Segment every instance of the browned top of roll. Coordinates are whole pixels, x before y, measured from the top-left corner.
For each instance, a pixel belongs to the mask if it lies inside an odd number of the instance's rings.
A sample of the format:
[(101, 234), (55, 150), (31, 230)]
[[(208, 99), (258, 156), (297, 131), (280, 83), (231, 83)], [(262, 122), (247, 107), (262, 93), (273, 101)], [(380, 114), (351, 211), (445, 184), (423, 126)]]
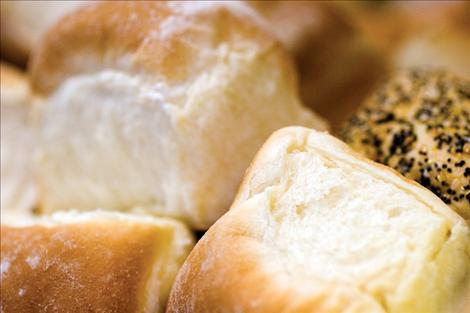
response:
[(251, 47), (271, 48), (275, 42), (263, 29), (256, 18), (246, 18), (253, 13), (242, 4), (169, 2), (132, 2), (106, 2), (84, 8), (62, 20), (50, 29), (33, 55), (30, 67), (33, 87), (39, 92), (48, 93), (58, 86), (68, 76), (83, 73), (88, 73), (110, 68), (141, 74), (146, 78), (154, 76), (162, 77), (170, 81), (182, 81), (195, 76), (209, 67), (211, 50), (223, 44), (233, 49), (245, 50), (249, 51)]
[(49, 226), (36, 224), (25, 227), (1, 226), (1, 302), (2, 312), (142, 312), (147, 300), (146, 285), (154, 263), (171, 239), (157, 227), (151, 224), (126, 222), (118, 220), (101, 221)]

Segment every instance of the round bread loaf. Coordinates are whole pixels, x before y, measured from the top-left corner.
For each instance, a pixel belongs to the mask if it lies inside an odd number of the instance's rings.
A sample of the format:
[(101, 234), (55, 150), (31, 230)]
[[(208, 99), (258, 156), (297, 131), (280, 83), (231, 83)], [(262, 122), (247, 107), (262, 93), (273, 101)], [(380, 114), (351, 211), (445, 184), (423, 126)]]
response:
[(116, 213), (106, 213), (97, 211), (88, 213), (58, 212), (52, 216), (17, 224), (1, 225), (1, 312), (41, 313), (52, 312), (135, 312), (155, 313), (164, 312), (169, 292), (177, 272), (193, 245), (192, 235), (184, 225), (173, 220)]
[(466, 219), (470, 219), (470, 82), (442, 71), (434, 70), (408, 70), (397, 73), (392, 79), (373, 94), (353, 117), (342, 131), (341, 137), (357, 151), (373, 160), (390, 166), (409, 178), (415, 180), (432, 191), (457, 212)]
[(180, 271), (171, 292), (167, 312), (210, 312), (331, 313), (335, 312), (368, 313), (442, 313), (460, 297), (470, 273), (470, 229), (466, 222), (430, 191), (389, 168), (366, 159), (332, 136), (300, 127), (293, 127), (277, 131), (261, 149), (247, 173), (236, 200), (230, 210), (209, 229), (193, 250)]
[(267, 21), (273, 33), (294, 57), (299, 72), (301, 96), (305, 104), (314, 109), (331, 123), (333, 129), (338, 128), (355, 109), (372, 89), (377, 81), (385, 74), (386, 65), (383, 57), (358, 32), (347, 15), (330, 3), (315, 1), (249, 1), (250, 5), (256, 9)]
[(84, 210), (102, 207), (112, 210), (136, 210), (183, 219), (195, 228), (206, 229), (228, 209), (247, 166), (259, 147), (274, 130), (287, 125), (305, 125), (325, 129), (327, 124), (302, 106), (298, 97), (295, 71), (289, 58), (274, 39), (264, 30), (262, 22), (252, 10), (241, 3), (183, 2), (105, 2), (94, 6), (87, 7), (65, 18), (48, 33), (32, 58), (31, 71), (33, 87), (45, 100), (41, 125), (42, 142), (38, 167), (38, 183), (40, 187), (40, 204), (43, 211), (52, 211), (71, 207)]
[(459, 76), (470, 79), (470, 2), (463, 2), (453, 10), (449, 10), (438, 19), (436, 18), (421, 26), (421, 28), (413, 32), (408, 37), (401, 45), (396, 54), (394, 63), (399, 67), (431, 66), (444, 68)]
[(1, 78), (1, 99), (0, 103), (1, 115), (1, 214), (3, 219), (7, 213), (19, 216), (30, 213), (37, 203), (36, 189), (33, 177), (33, 159), (37, 142), (36, 133), (32, 127), (31, 118), (32, 98), (26, 77), (19, 71), (1, 62), (0, 72)]

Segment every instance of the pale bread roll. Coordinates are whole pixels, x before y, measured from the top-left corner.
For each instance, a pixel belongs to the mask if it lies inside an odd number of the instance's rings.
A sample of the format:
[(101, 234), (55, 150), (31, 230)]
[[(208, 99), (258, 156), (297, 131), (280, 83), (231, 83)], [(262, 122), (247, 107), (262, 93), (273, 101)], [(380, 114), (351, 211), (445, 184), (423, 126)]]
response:
[(386, 72), (386, 65), (385, 58), (376, 51), (375, 47), (364, 39), (353, 24), (353, 20), (343, 12), (330, 3), (315, 1), (249, 1), (250, 5), (256, 9), (267, 21), (272, 32), (293, 56), (299, 72), (300, 90), (304, 103), (315, 110), (329, 121), (334, 129), (340, 125), (372, 89), (376, 83)]
[(470, 2), (465, 2), (441, 16), (430, 21), (408, 36), (408, 37), (401, 45), (396, 54), (394, 62), (399, 67), (413, 67), (420, 66), (444, 68), (453, 73), (470, 80)]
[(24, 224), (1, 225), (1, 308), (4, 313), (15, 312), (139, 312), (152, 313), (163, 312), (171, 286), (178, 270), (193, 245), (192, 235), (184, 225), (174, 220), (95, 211), (86, 213), (62, 212)]
[(291, 127), (276, 132), (261, 149), (247, 173), (236, 200), (230, 211), (215, 223), (198, 243), (179, 272), (171, 293), (167, 312), (270, 312), (297, 313), (316, 312), (376, 312), (423, 313), (444, 312), (459, 294), (470, 274), (470, 230), (465, 221), (427, 189), (401, 176), (391, 169), (367, 160), (330, 135), (299, 127)]
[(1, 49), (2, 55), (13, 61), (21, 64), (25, 64), (30, 53), (39, 42), (40, 39), (47, 29), (60, 19), (61, 17), (86, 4), (91, 4), (92, 0), (84, 1), (75, 0), (71, 1), (25, 1), (14, 0), (10, 1), (1, 1)]
[(73, 207), (82, 210), (103, 207), (113, 210), (137, 210), (149, 213), (180, 218), (195, 228), (205, 229), (226, 211), (232, 201), (244, 171), (258, 148), (273, 131), (286, 125), (305, 125), (325, 129), (326, 123), (303, 107), (298, 99), (295, 72), (289, 59), (276, 41), (269, 36), (253, 11), (241, 3), (181, 2), (108, 2), (85, 8), (65, 18), (49, 32), (33, 57), (31, 69), (33, 87), (45, 98), (41, 131), (43, 139), (38, 167), (38, 183), (41, 189), (40, 202), (43, 211), (48, 212)]
[(1, 189), (0, 193), (1, 201), (1, 212), (2, 218), (7, 214), (17, 215), (19, 217), (30, 214), (32, 210), (37, 204), (37, 193), (34, 181), (33, 166), (33, 162), (35, 150), (37, 143), (36, 133), (32, 125), (32, 99), (27, 80), (24, 74), (17, 70), (1, 62), (0, 72), (1, 80), (1, 126), (1, 138), (0, 142), (1, 150)]

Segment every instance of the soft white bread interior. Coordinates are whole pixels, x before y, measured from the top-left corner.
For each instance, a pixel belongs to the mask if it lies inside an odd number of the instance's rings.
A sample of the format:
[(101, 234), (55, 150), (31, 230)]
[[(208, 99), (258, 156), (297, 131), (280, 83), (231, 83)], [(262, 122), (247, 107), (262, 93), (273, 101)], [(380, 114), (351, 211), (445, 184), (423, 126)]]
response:
[(9, 59), (18, 63), (25, 64), (32, 49), (38, 44), (41, 37), (46, 31), (51, 26), (63, 16), (79, 7), (92, 2), (91, 0), (85, 1), (76, 0), (70, 1), (24, 1), (16, 0), (14, 1), (1, 1), (1, 48), (2, 56), (6, 56)]
[(427, 189), (401, 176), (391, 169), (363, 158), (337, 139), (327, 134), (299, 127), (283, 129), (273, 134), (260, 151), (249, 169), (232, 208), (210, 228), (191, 253), (180, 271), (170, 296), (167, 312), (381, 312), (420, 313), (444, 312), (468, 280), (470, 269), (470, 231), (464, 220)]
[(107, 213), (96, 211), (83, 213), (71, 212), (58, 212), (49, 217), (44, 217), (31, 222), (1, 226), (1, 276), (2, 312), (143, 312), (150, 313), (163, 312), (174, 277), (193, 245), (193, 237), (184, 225), (174, 220), (116, 213)]
[(30, 213), (37, 203), (36, 191), (33, 174), (33, 162), (35, 149), (37, 142), (36, 134), (32, 126), (31, 118), (32, 104), (32, 99), (27, 80), (25, 76), (17, 70), (1, 62), (0, 72), (1, 80), (1, 138), (0, 142), (1, 150), (1, 210), (2, 218), (7, 214), (21, 215)]
[(113, 210), (142, 210), (149, 213), (180, 218), (196, 228), (205, 229), (226, 211), (232, 201), (245, 170), (258, 148), (273, 131), (287, 125), (306, 125), (324, 130), (327, 124), (302, 106), (298, 98), (295, 72), (289, 58), (274, 39), (267, 34), (254, 12), (240, 3), (146, 2), (108, 2), (85, 8), (65, 18), (49, 32), (33, 57), (31, 70), (34, 89), (46, 99), (41, 126), (42, 141), (38, 167), (41, 209), (46, 212), (72, 207), (82, 210), (103, 207)]

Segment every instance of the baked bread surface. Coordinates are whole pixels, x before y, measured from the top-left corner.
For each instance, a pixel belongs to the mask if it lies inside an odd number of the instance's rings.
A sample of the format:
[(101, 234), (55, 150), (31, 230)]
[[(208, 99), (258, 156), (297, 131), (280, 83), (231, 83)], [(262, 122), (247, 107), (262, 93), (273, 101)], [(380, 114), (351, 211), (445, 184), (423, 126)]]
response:
[(32, 125), (32, 97), (26, 76), (18, 70), (4, 63), (1, 63), (0, 73), (1, 77), (1, 150), (1, 206), (2, 218), (11, 215), (19, 216), (30, 213), (37, 203), (37, 190), (34, 182), (33, 165), (34, 155), (37, 143), (36, 132)]
[(33, 87), (45, 98), (41, 126), (42, 142), (38, 165), (38, 180), (41, 210), (47, 212), (73, 207), (83, 211), (101, 207), (112, 210), (138, 211), (179, 218), (198, 229), (206, 229), (228, 209), (245, 170), (257, 150), (273, 131), (286, 125), (303, 125), (325, 129), (326, 123), (301, 105), (298, 97), (295, 73), (289, 58), (274, 39), (268, 34), (254, 12), (241, 3), (147, 2), (107, 2), (80, 10), (64, 19), (49, 32), (33, 57), (31, 70)]
[(432, 191), (457, 212), (466, 219), (470, 219), (470, 81), (441, 70), (416, 69), (399, 71), (368, 99), (343, 129), (341, 135), (354, 149), (373, 160), (392, 167), (407, 177), (418, 182)]
[(170, 220), (126, 215), (115, 213), (93, 212), (89, 213), (59, 212), (48, 218), (1, 226), (1, 302), (2, 312), (147, 312), (163, 312), (171, 285), (179, 267), (191, 249), (193, 242), (192, 236), (184, 225)]
[(181, 269), (171, 293), (167, 312), (421, 312), (444, 312), (466, 283), (470, 269), (469, 255), (470, 243), (469, 229), (465, 221), (428, 190), (401, 176), (391, 169), (365, 159), (330, 135), (303, 128), (286, 128), (275, 133), (262, 148), (248, 171), (231, 210), (215, 223), (198, 243)]
[(26, 1), (19, 0), (15, 1), (1, 1), (1, 46), (2, 60), (4, 56), (9, 60), (21, 65), (25, 65), (31, 52), (39, 42), (43, 34), (61, 17), (81, 6), (92, 3), (92, 0), (84, 1), (77, 0), (69, 1)]

